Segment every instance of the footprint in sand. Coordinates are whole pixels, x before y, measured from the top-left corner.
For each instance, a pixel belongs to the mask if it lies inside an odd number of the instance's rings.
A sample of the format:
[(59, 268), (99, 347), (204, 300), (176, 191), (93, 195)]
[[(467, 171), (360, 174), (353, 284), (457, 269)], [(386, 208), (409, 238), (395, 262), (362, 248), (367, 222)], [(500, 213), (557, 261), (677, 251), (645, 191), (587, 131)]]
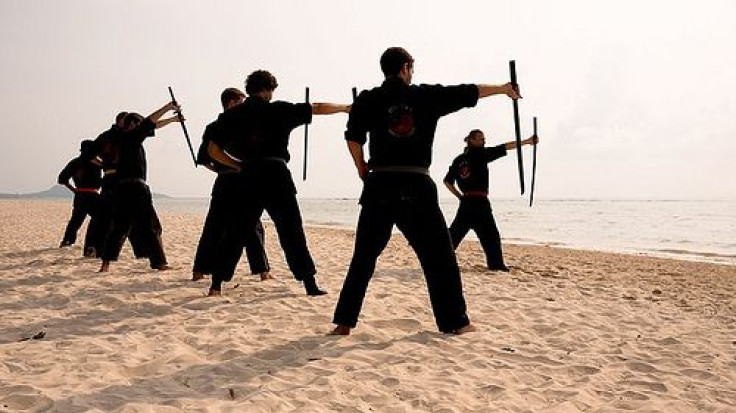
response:
[(378, 328), (383, 329), (391, 328), (395, 328), (405, 332), (410, 331), (415, 331), (421, 329), (421, 323), (415, 319), (399, 318), (400, 319), (382, 320), (374, 321), (374, 325)]
[(656, 343), (660, 345), (665, 345), (665, 346), (681, 344), (681, 342), (675, 338), (671, 337), (669, 337), (659, 340), (655, 340)]
[(393, 377), (389, 377), (382, 380), (381, 379), (381, 384), (387, 387), (396, 387), (400, 385), (401, 383), (399, 379)]
[(662, 383), (657, 382), (641, 381), (621, 381), (616, 385), (623, 387), (632, 387), (643, 388), (655, 392), (664, 393), (668, 392), (667, 387)]
[(621, 393), (620, 397), (625, 400), (635, 400), (642, 401), (649, 400), (649, 397), (644, 394), (632, 391), (626, 391), (622, 393)]
[(631, 363), (627, 363), (627, 367), (631, 370), (637, 372), (646, 373), (650, 373), (658, 371), (655, 367), (649, 364), (641, 362), (629, 362)]
[(500, 398), (506, 391), (506, 387), (490, 384), (482, 387), (478, 389), (479, 393), (488, 399), (493, 400)]
[(37, 412), (46, 411), (53, 406), (53, 400), (41, 394), (13, 394), (0, 399), (0, 407), (4, 412), (6, 408), (12, 411), (28, 411)]
[(696, 369), (682, 369), (680, 373), (690, 378), (700, 380), (712, 380), (715, 376), (715, 375), (707, 371), (700, 370)]
[(572, 375), (578, 376), (579, 375), (593, 375), (598, 373), (601, 371), (598, 368), (589, 366), (577, 365), (579, 366), (569, 366), (564, 368)]

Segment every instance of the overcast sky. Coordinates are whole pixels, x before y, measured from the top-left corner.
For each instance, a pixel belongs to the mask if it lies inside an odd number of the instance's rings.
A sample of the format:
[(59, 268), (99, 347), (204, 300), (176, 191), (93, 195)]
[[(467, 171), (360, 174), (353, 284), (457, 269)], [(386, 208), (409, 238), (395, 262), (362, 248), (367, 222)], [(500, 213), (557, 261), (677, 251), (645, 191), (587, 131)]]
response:
[[(303, 101), (305, 85), (310, 87), (312, 101), (349, 102), (351, 87), (370, 88), (382, 82), (378, 56), (389, 46), (403, 46), (416, 58), (414, 83), (505, 83), (509, 80), (508, 61), (515, 58), (523, 99), (520, 103), (524, 138), (532, 133), (532, 116), (538, 116), (540, 139), (536, 198), (736, 199), (736, 97), (736, 1), (457, 1), (451, 2), (371, 0), (283, 1), (1, 0), (0, 5), (0, 193), (36, 192), (54, 185), (59, 170), (77, 154), (80, 140), (93, 138), (109, 127), (117, 111), (134, 110), (147, 115), (168, 101), (167, 86), (172, 86), (183, 108), (196, 151), (204, 127), (220, 113), (219, 94), (226, 87), (243, 88), (244, 78), (255, 69), (268, 69), (278, 78), (277, 100)], [(292, 133), (290, 163), (301, 197), (358, 197), (361, 187), (342, 137), (347, 115), (317, 116), (310, 127), (309, 180), (301, 182), (303, 128)], [(514, 139), (511, 101), (494, 96), (441, 120), (436, 137), (432, 174), (439, 183), (453, 157), (463, 150), (462, 138), (473, 127), (484, 130), (489, 145)], [(214, 176), (204, 168), (194, 168), (179, 125), (164, 127), (146, 145), (152, 191), (176, 196), (208, 196)], [(492, 198), (519, 197), (516, 157), (509, 156), (491, 165)], [(525, 150), (525, 170), (531, 171), (531, 150)]]

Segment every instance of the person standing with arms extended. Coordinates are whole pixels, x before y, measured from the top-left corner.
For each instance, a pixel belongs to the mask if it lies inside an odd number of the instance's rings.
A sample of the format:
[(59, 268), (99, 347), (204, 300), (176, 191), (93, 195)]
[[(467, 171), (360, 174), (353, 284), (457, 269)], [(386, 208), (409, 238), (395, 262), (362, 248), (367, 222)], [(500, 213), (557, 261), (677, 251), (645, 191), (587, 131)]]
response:
[[(474, 129), (464, 139), (467, 145), (463, 153), (454, 159), (444, 179), (444, 183), (448, 190), (461, 201), (456, 215), (449, 229), (453, 246), (455, 250), (471, 228), (474, 230), (485, 253), (488, 270), (508, 272), (509, 268), (505, 265), (502, 252), (501, 240), (488, 197), (489, 191), (489, 184), (488, 163), (505, 156), (508, 150), (513, 150), (517, 146), (515, 141), (511, 141), (492, 147), (485, 148), (485, 137), (482, 131)], [(521, 141), (521, 145), (537, 144), (538, 139), (535, 135), (525, 140)]]
[[(515, 99), (519, 97), (510, 84), (500, 85), (464, 85), (452, 86), (430, 85), (411, 85), (415, 61), (404, 48), (393, 47), (386, 50), (381, 57), (380, 63), (385, 79), (381, 86), (361, 93), (355, 101), (351, 110), (345, 134), (349, 150), (364, 186), (360, 200), (361, 210), (357, 226), (354, 253), (334, 314), (333, 323), (337, 325), (331, 334), (346, 335), (356, 326), (368, 284), (374, 272), (377, 259), (389, 241), (394, 223), (402, 231), (419, 258), (426, 280), (436, 323), (441, 332), (459, 334), (475, 330), (466, 313), (466, 307), (459, 270), (444, 218), (439, 207), (436, 186), (429, 175), (435, 129), (440, 118), (463, 108), (475, 106), (478, 99), (493, 95), (504, 94)], [(365, 161), (363, 147), (369, 137), (370, 161)]]
[[(272, 102), (274, 92), (278, 85), (275, 77), (267, 71), (259, 70), (250, 74), (246, 81), (247, 100), (224, 113), (221, 119), (225, 132), (215, 137), (212, 155), (223, 161), (226, 165), (239, 170), (237, 186), (231, 193), (228, 203), (232, 203), (234, 213), (226, 218), (230, 223), (218, 247), (209, 295), (220, 296), (223, 282), (231, 280), (243, 249), (244, 237), (251, 234), (265, 209), (273, 221), (288, 265), (296, 280), (303, 282), (307, 295), (318, 296), (327, 293), (318, 287), (315, 276), (316, 269), (308, 248), (296, 195), (296, 188), (287, 164), (290, 159), (288, 150), (289, 136), (293, 129), (311, 122), (313, 115), (326, 115), (350, 111), (350, 106), (327, 103), (292, 103), (280, 101)], [(233, 156), (229, 160), (227, 154)]]
[(108, 272), (110, 261), (116, 261), (126, 237), (132, 225), (138, 225), (149, 253), (148, 258), (152, 269), (165, 270), (170, 268), (167, 263), (160, 234), (157, 227), (158, 219), (154, 208), (150, 189), (146, 183), (147, 171), (147, 162), (143, 143), (146, 138), (153, 136), (156, 129), (180, 120), (177, 115), (163, 120), (159, 119), (167, 112), (178, 109), (174, 102), (169, 102), (161, 108), (145, 118), (136, 113), (130, 113), (125, 116), (123, 123), (123, 133), (116, 144), (118, 159), (116, 165), (117, 186), (114, 195), (114, 204), (112, 224), (107, 236), (99, 272)]
[[(97, 218), (100, 205), (99, 189), (102, 183), (101, 167), (92, 161), (91, 153), (94, 141), (88, 140), (83, 140), (80, 147), (80, 156), (75, 158), (68, 163), (59, 174), (57, 182), (72, 191), (74, 195), (72, 215), (66, 227), (60, 247), (71, 246), (76, 242), (77, 233), (88, 214), (90, 218), (84, 240), (83, 253), (84, 257), (94, 257), (101, 247), (105, 233), (104, 228), (100, 227), (100, 222)], [(70, 185), (70, 180), (74, 182), (74, 186)]]
[[(192, 280), (197, 282), (213, 272), (215, 251), (218, 241), (227, 229), (229, 225), (225, 217), (235, 214), (227, 209), (234, 206), (228, 202), (228, 194), (237, 190), (237, 169), (227, 166), (218, 160), (218, 155), (210, 156), (210, 145), (216, 145), (212, 140), (224, 130), (219, 119), (206, 126), (196, 161), (217, 174), (212, 190), (210, 204), (196, 252), (192, 273)], [(267, 256), (264, 246), (265, 236), (263, 225), (259, 218), (254, 230), (244, 237), (246, 254), (252, 274), (260, 276), (261, 282), (272, 278)], [(227, 88), (221, 94), (220, 98), (224, 112), (243, 102), (246, 94), (236, 88)], [(223, 154), (218, 148), (214, 148), (212, 153)]]

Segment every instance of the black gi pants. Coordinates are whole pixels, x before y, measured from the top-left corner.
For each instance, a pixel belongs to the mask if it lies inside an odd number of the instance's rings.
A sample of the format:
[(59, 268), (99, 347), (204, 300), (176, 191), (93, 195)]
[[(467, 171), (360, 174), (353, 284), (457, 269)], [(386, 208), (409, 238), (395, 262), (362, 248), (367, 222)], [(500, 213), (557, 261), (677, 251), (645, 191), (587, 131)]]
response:
[(132, 227), (138, 227), (141, 232), (142, 242), (148, 250), (148, 258), (152, 269), (167, 264), (161, 238), (161, 226), (154, 208), (149, 187), (142, 181), (135, 181), (121, 182), (117, 184), (113, 197), (114, 208), (111, 226), (106, 240), (102, 259), (108, 261), (116, 261), (126, 237)]
[(280, 244), (284, 252), (288, 266), (295, 278), (300, 281), (313, 279), (316, 273), (316, 269), (308, 248), (294, 186), (290, 173), (285, 163), (274, 161), (248, 163), (237, 176), (236, 189), (227, 195), (224, 202), (230, 205), (227, 215), (229, 223), (228, 228), (216, 249), (215, 267), (213, 272), (211, 289), (220, 291), (222, 282), (231, 281), (242, 252), (246, 237), (252, 233), (264, 210), (269, 214), (275, 226)]
[(100, 207), (100, 195), (93, 192), (77, 192), (74, 196), (72, 214), (70, 219), (66, 227), (62, 243), (75, 244), (78, 231), (87, 216), (91, 216), (85, 236), (83, 249), (85, 254), (93, 248), (99, 252), (99, 249), (104, 240), (105, 233), (104, 228), (101, 223), (97, 218)]
[[(229, 196), (238, 190), (238, 175), (229, 173), (223, 173), (218, 175), (214, 183), (212, 193), (209, 210), (206, 217), (202, 233), (198, 244), (193, 267), (194, 272), (209, 274), (213, 272), (215, 264), (215, 251), (221, 238), (230, 226), (229, 217), (236, 215), (236, 211), (230, 212), (231, 202)], [(270, 270), (267, 255), (265, 251), (265, 234), (262, 222), (258, 220), (254, 230), (244, 234), (244, 245), (250, 269), (252, 274), (259, 274)]]
[(439, 207), (436, 186), (429, 176), (410, 173), (382, 173), (371, 173), (366, 180), (360, 202), (362, 206), (357, 227), (354, 253), (335, 311), (333, 323), (352, 327), (356, 326), (369, 282), (374, 272), (377, 259), (389, 241), (394, 223), (400, 229), (417, 255), (423, 270), (436, 323), (441, 332), (450, 332), (469, 325), (459, 270), (444, 218)]
[[(100, 238), (100, 244), (97, 248), (97, 257), (101, 257), (104, 250), (104, 244), (111, 229), (115, 205), (114, 195), (118, 185), (117, 180), (114, 174), (104, 176), (103, 181), (98, 216), (99, 224), (102, 234)], [(136, 258), (148, 258), (148, 248), (145, 244), (146, 238), (141, 228), (137, 225), (132, 225), (129, 232), (126, 236), (129, 240)], [(162, 227), (154, 209), (154, 215), (151, 221), (153, 227), (157, 232), (160, 238), (162, 231)]]
[(487, 267), (493, 270), (505, 268), (502, 251), (501, 240), (499, 232), (493, 216), (490, 202), (487, 197), (474, 196), (462, 198), (456, 215), (449, 229), (450, 234), (454, 248), (456, 249), (470, 229), (474, 230), (481, 244), (486, 256)]

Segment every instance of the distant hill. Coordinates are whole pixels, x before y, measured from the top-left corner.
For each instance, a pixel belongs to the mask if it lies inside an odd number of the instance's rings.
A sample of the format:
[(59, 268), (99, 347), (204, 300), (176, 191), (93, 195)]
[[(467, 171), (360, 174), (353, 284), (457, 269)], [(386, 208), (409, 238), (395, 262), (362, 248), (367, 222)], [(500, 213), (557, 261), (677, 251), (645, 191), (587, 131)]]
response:
[[(73, 196), (72, 192), (62, 185), (55, 185), (44, 191), (31, 193), (7, 194), (0, 193), (0, 199), (71, 199)], [(151, 195), (155, 198), (169, 198), (169, 196), (162, 194), (154, 193)]]

